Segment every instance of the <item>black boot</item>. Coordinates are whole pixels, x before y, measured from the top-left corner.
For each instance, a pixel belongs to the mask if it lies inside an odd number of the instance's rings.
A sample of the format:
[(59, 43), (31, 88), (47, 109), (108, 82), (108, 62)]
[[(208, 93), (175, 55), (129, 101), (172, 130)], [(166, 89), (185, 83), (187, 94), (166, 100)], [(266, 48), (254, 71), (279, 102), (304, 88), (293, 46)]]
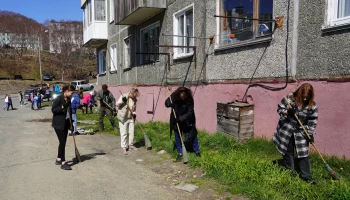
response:
[(202, 157), (201, 156), (200, 152), (198, 152), (194, 154), (198, 157)]

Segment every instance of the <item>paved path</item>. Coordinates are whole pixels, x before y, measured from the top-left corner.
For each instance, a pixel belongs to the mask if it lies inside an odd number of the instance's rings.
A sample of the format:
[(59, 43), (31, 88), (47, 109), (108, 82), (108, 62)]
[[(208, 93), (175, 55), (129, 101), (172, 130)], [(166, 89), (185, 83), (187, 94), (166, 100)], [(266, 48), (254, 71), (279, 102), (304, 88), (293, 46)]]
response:
[[(91, 199), (95, 200), (104, 199), (148, 199), (152, 200), (161, 199), (192, 199), (189, 196), (164, 184), (166, 176), (152, 172), (149, 167), (135, 163), (135, 159), (131, 159), (122, 155), (119, 143), (119, 138), (107, 135), (77, 136), (78, 147), (84, 161), (72, 166), (73, 171), (64, 171), (54, 164), (57, 153), (58, 141), (50, 122), (52, 115), (49, 107), (39, 111), (32, 111), (28, 105), (20, 107), (17, 99), (13, 99), (16, 110), (5, 111), (0, 110), (0, 200), (48, 199), (52, 200), (57, 199), (61, 200), (70, 199), (77, 200), (81, 199), (86, 200)], [(72, 138), (68, 137), (66, 152), (66, 159), (71, 160), (74, 156), (74, 151)], [(139, 153), (135, 150), (134, 155)]]

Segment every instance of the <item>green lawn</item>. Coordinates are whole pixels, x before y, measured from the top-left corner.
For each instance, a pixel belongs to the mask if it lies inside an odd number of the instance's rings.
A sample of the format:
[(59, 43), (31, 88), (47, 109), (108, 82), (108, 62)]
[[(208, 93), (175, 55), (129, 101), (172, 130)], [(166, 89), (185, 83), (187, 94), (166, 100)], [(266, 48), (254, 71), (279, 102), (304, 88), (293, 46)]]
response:
[[(188, 156), (190, 160), (189, 165), (194, 168), (200, 168), (206, 172), (208, 178), (212, 178), (225, 185), (232, 194), (241, 194), (253, 199), (338, 199), (350, 199), (350, 161), (345, 159), (339, 159), (335, 157), (326, 158), (327, 163), (342, 176), (342, 181), (333, 181), (323, 167), (323, 163), (316, 154), (311, 155), (311, 161), (313, 177), (320, 183), (315, 186), (304, 182), (297, 177), (291, 177), (289, 171), (277, 164), (281, 157), (272, 142), (265, 139), (252, 139), (241, 145), (233, 139), (227, 137), (219, 133), (209, 135), (201, 130), (198, 135), (202, 156), (201, 158), (197, 158), (192, 153)], [(176, 156), (176, 152), (173, 147), (174, 135), (170, 140), (169, 135), (169, 124), (158, 122), (150, 122), (142, 125), (142, 126), (151, 140), (153, 148), (156, 151), (164, 149), (174, 157)], [(80, 111), (78, 114), (78, 120), (98, 120), (98, 115), (94, 114), (82, 115)], [(111, 131), (111, 125), (105, 116), (104, 121), (106, 134), (119, 135), (119, 131)], [(136, 124), (135, 131), (135, 140), (142, 143), (144, 139), (138, 124)], [(98, 124), (86, 126), (98, 131)]]

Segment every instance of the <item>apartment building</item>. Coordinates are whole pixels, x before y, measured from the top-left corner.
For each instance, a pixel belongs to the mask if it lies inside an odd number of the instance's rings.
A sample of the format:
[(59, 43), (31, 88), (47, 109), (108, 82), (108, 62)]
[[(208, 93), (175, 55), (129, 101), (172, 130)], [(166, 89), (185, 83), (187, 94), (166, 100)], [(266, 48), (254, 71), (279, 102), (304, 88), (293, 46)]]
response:
[(138, 109), (138, 119), (144, 122), (152, 120), (167, 121), (171, 110), (164, 108), (164, 102), (168, 95), (165, 85), (173, 89), (184, 84), (193, 90), (195, 101), (195, 110), (197, 118), (197, 127), (212, 133), (217, 130), (217, 102), (223, 103), (246, 100), (254, 105), (254, 136), (271, 138), (279, 118), (276, 112), (277, 105), (284, 96), (297, 88), (303, 83), (308, 82), (314, 86), (319, 112), (319, 121), (317, 129), (316, 142), (324, 154), (350, 157), (350, 150), (347, 146), (350, 141), (350, 137), (347, 133), (350, 127), (347, 116), (350, 111), (347, 104), (349, 98), (350, 50), (350, 0), (325, 0), (316, 4), (311, 1), (283, 0), (160, 0), (81, 0), (84, 18), (84, 45), (96, 48), (98, 57), (96, 65), (99, 85), (108, 84), (115, 96), (119, 96), (119, 91), (125, 92), (131, 87), (138, 87), (141, 93)]

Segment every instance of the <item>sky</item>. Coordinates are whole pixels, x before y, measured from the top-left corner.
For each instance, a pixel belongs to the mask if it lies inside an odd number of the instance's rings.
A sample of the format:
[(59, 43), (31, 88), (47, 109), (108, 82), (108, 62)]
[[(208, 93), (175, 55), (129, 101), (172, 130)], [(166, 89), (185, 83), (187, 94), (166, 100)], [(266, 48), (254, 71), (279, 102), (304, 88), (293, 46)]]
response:
[(14, 12), (18, 13), (42, 23), (46, 20), (75, 20), (82, 21), (82, 11), (80, 7), (81, 0), (0, 0), (0, 10), (5, 10)]

